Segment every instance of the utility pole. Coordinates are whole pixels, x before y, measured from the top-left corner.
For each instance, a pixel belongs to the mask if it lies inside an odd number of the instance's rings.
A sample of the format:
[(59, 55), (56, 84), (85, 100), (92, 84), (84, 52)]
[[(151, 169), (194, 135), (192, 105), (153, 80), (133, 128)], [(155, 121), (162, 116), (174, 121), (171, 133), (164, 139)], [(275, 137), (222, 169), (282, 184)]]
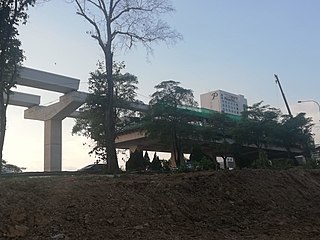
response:
[(276, 79), (276, 85), (277, 83), (279, 87), (284, 101), (287, 109), (290, 116), (291, 117), (293, 117), (288, 103), (284, 93), (279, 79), (277, 75), (275, 73), (274, 75)]

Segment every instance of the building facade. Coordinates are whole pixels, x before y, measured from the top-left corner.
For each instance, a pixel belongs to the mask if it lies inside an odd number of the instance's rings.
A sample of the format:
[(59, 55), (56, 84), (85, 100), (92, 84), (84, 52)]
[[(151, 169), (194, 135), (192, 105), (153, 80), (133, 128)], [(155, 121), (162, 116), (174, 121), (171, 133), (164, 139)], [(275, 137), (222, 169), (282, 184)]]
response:
[(220, 90), (215, 90), (217, 91), (213, 91), (203, 94), (201, 94), (200, 97), (201, 107), (217, 111), (235, 115), (241, 115), (241, 112), (245, 110), (244, 109), (247, 104), (247, 100), (244, 96), (239, 94), (239, 95), (224, 91)]

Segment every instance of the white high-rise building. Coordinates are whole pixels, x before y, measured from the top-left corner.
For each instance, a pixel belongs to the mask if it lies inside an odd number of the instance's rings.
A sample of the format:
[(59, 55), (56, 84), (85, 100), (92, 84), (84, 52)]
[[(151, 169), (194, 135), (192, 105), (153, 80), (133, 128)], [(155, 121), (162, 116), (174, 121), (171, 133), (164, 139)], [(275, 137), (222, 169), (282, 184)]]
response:
[(241, 112), (244, 111), (244, 106), (248, 105), (247, 104), (247, 100), (244, 96), (239, 94), (239, 95), (220, 90), (215, 90), (217, 91), (213, 91), (203, 94), (200, 95), (201, 107), (217, 111), (235, 115), (241, 115)]

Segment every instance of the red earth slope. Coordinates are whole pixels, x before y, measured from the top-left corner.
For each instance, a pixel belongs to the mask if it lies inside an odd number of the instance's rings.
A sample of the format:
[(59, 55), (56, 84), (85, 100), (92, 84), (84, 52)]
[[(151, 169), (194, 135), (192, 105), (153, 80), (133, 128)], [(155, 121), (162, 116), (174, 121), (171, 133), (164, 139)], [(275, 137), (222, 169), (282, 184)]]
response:
[(117, 179), (104, 176), (59, 176), (47, 178), (33, 178), (21, 177), (0, 179), (0, 239), (178, 239), (320, 239), (320, 171), (295, 169), (285, 171), (255, 170), (202, 172), (175, 174), (123, 175)]

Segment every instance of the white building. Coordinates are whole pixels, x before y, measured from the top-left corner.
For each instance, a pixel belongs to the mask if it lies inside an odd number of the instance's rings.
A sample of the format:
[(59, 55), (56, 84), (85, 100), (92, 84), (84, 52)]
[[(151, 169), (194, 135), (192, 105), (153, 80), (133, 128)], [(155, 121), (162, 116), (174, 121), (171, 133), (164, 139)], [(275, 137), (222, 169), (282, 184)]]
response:
[(224, 112), (230, 114), (237, 115), (241, 115), (241, 112), (244, 111), (244, 108), (247, 104), (247, 100), (243, 95), (239, 95), (220, 90), (216, 90), (216, 91), (209, 92), (204, 94), (201, 94), (200, 97), (201, 107), (213, 110), (220, 112)]

